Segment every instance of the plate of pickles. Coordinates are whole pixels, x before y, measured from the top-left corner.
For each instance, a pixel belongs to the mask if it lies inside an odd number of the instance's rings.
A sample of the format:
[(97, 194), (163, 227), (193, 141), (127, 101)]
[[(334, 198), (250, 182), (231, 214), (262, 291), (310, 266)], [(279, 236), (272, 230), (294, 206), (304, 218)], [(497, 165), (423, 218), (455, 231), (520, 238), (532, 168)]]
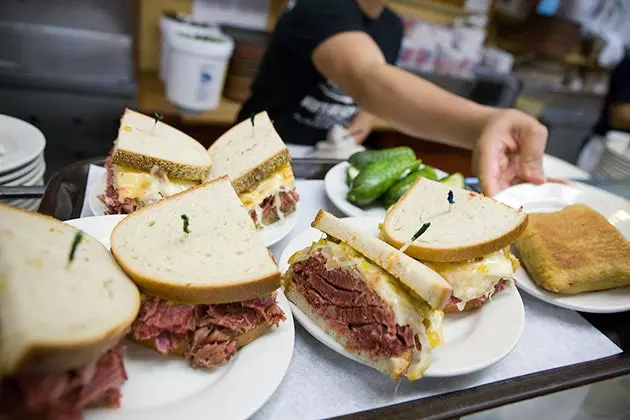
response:
[(384, 219), (388, 208), (396, 202), (420, 176), (461, 188), (466, 188), (464, 177), (458, 173), (450, 174), (422, 163), (411, 148), (404, 146), (391, 148), (376, 150), (367, 150), (355, 153), (347, 160), (336, 165), (328, 171), (325, 177), (325, 187), (327, 196), (336, 207), (348, 216), (357, 217), (372, 217)]

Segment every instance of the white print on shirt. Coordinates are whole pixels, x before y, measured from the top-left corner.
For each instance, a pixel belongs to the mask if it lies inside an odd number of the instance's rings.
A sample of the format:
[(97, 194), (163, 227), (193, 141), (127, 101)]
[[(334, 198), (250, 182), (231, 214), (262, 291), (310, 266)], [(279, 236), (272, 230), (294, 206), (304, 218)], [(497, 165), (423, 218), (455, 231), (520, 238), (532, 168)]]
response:
[(346, 95), (332, 82), (329, 81), (318, 85), (319, 90), (322, 94), (322, 100), (310, 95), (306, 95), (300, 103), (300, 111), (293, 114), (293, 118), (298, 122), (305, 125), (319, 129), (329, 130), (336, 124), (347, 126), (351, 119), (356, 113), (358, 109), (353, 100), (350, 96)]

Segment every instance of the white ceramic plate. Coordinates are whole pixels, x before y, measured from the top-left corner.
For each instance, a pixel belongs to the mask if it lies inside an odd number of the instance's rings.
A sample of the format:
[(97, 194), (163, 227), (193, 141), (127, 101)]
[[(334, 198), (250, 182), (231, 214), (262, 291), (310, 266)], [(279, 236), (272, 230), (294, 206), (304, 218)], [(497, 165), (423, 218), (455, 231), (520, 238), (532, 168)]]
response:
[(24, 186), (39, 185), (43, 185), (43, 177), (45, 173), (46, 166), (42, 161), (34, 170), (21, 177), (7, 182), (2, 185), (7, 186)]
[[(478, 310), (455, 314), (445, 314), (443, 325), (445, 342), (432, 352), (432, 364), (424, 374), (428, 377), (446, 377), (467, 374), (495, 364), (509, 354), (517, 344), (522, 334), (525, 320), (523, 303), (516, 287), (510, 287), (494, 296), (492, 301)], [(298, 308), (291, 303), (291, 308), (295, 317), (305, 329), (326, 346), (342, 355), (361, 363), (359, 359), (330, 337)], [(309, 229), (295, 236), (285, 249), (278, 264), (282, 273), (288, 269), (288, 259), (295, 252), (308, 246), (322, 237), (322, 232), (310, 227)], [(356, 227), (374, 236), (378, 234), (379, 219), (367, 218), (348, 218), (347, 220)]]
[(0, 114), (0, 174), (4, 174), (10, 172), (27, 164), (32, 161), (43, 152), (45, 145), (45, 138), (41, 131), (34, 126), (19, 119)]
[(568, 179), (590, 179), (591, 177), (589, 173), (563, 160), (553, 156), (545, 154), (543, 158), (543, 167), (545, 176), (553, 178)]
[[(630, 202), (622, 198), (597, 188), (576, 182), (573, 186), (551, 183), (538, 186), (530, 184), (523, 184), (511, 187), (497, 194), (494, 198), (516, 208), (522, 205), (524, 210), (531, 213), (558, 211), (571, 204), (584, 203), (604, 215), (611, 223), (617, 227), (626, 238), (630, 240)], [(538, 287), (524, 268), (519, 268), (515, 276), (518, 287), (531, 295), (554, 305), (583, 312), (602, 313), (622, 312), (630, 309), (630, 287), (572, 295), (563, 295), (550, 292)]]
[[(124, 420), (204, 418), (210, 417), (220, 419), (246, 419), (255, 413), (272, 395), (280, 384), (288, 368), (292, 356), (294, 344), (294, 323), (288, 302), (283, 293), (278, 292), (278, 302), (287, 318), (278, 328), (272, 328), (268, 333), (241, 349), (230, 362), (216, 369), (207, 370), (193, 369), (182, 358), (161, 356), (149, 349), (126, 342), (125, 365), (129, 379), (122, 388), (122, 402), (119, 410), (86, 410), (85, 415), (86, 420), (109, 419)], [(65, 222), (86, 232), (108, 247), (111, 231), (124, 216), (112, 215), (91, 217), (72, 220)]]
[[(346, 182), (346, 173), (349, 163), (344, 161), (336, 165), (327, 172), (324, 178), (326, 194), (333, 204), (346, 215), (356, 217), (373, 217), (382, 221), (386, 215), (386, 211), (382, 204), (379, 200), (371, 204), (364, 207), (359, 207), (349, 202), (346, 197), (349, 191), (349, 188)], [(448, 175), (448, 174), (436, 168), (436, 173), (439, 179)]]
[[(270, 226), (260, 231), (265, 246), (269, 247), (280, 241), (288, 235), (295, 226), (300, 205), (298, 201), (296, 211), (281, 221), (277, 222)], [(106, 181), (105, 174), (94, 180), (87, 191), (88, 196), (87, 199), (90, 210), (94, 216), (104, 215), (106, 209), (103, 203), (98, 199), (98, 195), (102, 194), (105, 190), (106, 186)]]
[(4, 174), (0, 175), (0, 185), (5, 185), (10, 182), (36, 172), (41, 166), (45, 166), (43, 154), (39, 156), (39, 157), (23, 166), (12, 171)]

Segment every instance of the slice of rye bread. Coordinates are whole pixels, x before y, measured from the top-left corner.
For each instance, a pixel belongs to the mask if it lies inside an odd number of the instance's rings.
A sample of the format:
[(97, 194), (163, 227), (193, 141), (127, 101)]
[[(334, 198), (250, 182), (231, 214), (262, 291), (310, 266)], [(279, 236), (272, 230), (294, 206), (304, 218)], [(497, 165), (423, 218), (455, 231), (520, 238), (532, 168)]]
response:
[(253, 189), (264, 179), (276, 171), (282, 166), (290, 162), (289, 150), (277, 133), (266, 112), (261, 112), (254, 117), (254, 126), (249, 118), (231, 128), (212, 144), (208, 149), (208, 153), (213, 161), (213, 165), (208, 175), (210, 179), (225, 175), (229, 177), (237, 193), (241, 193)]
[(157, 167), (165, 171), (168, 176), (172, 178), (203, 181), (211, 166), (211, 160), (203, 146), (190, 136), (162, 122), (156, 122), (155, 119), (126, 108), (122, 118), (112, 157), (113, 164), (128, 167), (147, 172)]
[[(527, 226), (529, 215), (521, 210), (515, 209), (477, 193), (453, 187), (420, 177), (401, 198), (398, 202), (389, 209), (381, 230), (381, 237), (395, 248), (403, 247), (425, 223), (430, 223), (429, 228), (405, 250), (405, 253), (420, 260), (439, 262), (453, 262), (466, 260), (496, 252), (509, 246), (520, 236)], [(454, 205), (448, 202), (449, 191), (453, 193)]]
[[(135, 282), (148, 292), (164, 298), (192, 304), (208, 304), (237, 302), (268, 295), (280, 287), (280, 274), (250, 216), (240, 201), (227, 177), (222, 177), (161, 200), (137, 211), (123, 219), (114, 229), (111, 236), (111, 251), (119, 264)], [(188, 232), (184, 229), (183, 214), (188, 218)]]
[[(284, 276), (285, 292), (286, 297), (294, 304), (310, 319), (322, 330), (345, 348), (347, 344), (347, 338), (329, 327), (326, 320), (315, 312), (311, 305), (307, 302), (303, 295), (297, 290), (291, 277), (290, 269)], [(412, 351), (410, 350), (399, 356), (388, 358), (377, 358), (371, 357), (368, 353), (363, 351), (353, 352), (365, 363), (396, 381), (400, 379), (404, 376), (412, 361)]]

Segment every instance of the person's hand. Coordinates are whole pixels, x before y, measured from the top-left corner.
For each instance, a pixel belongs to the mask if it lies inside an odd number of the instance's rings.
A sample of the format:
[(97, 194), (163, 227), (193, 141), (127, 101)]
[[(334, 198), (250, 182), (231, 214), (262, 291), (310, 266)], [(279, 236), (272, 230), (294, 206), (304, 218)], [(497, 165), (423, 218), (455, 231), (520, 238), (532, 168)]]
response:
[(473, 170), (478, 176), (483, 191), (486, 195), (491, 196), (508, 187), (519, 183), (526, 182), (541, 184), (546, 181), (543, 170), (542, 161), (547, 140), (548, 134), (547, 128), (535, 119), (517, 110), (498, 110), (490, 116), (485, 125), (473, 152)]

